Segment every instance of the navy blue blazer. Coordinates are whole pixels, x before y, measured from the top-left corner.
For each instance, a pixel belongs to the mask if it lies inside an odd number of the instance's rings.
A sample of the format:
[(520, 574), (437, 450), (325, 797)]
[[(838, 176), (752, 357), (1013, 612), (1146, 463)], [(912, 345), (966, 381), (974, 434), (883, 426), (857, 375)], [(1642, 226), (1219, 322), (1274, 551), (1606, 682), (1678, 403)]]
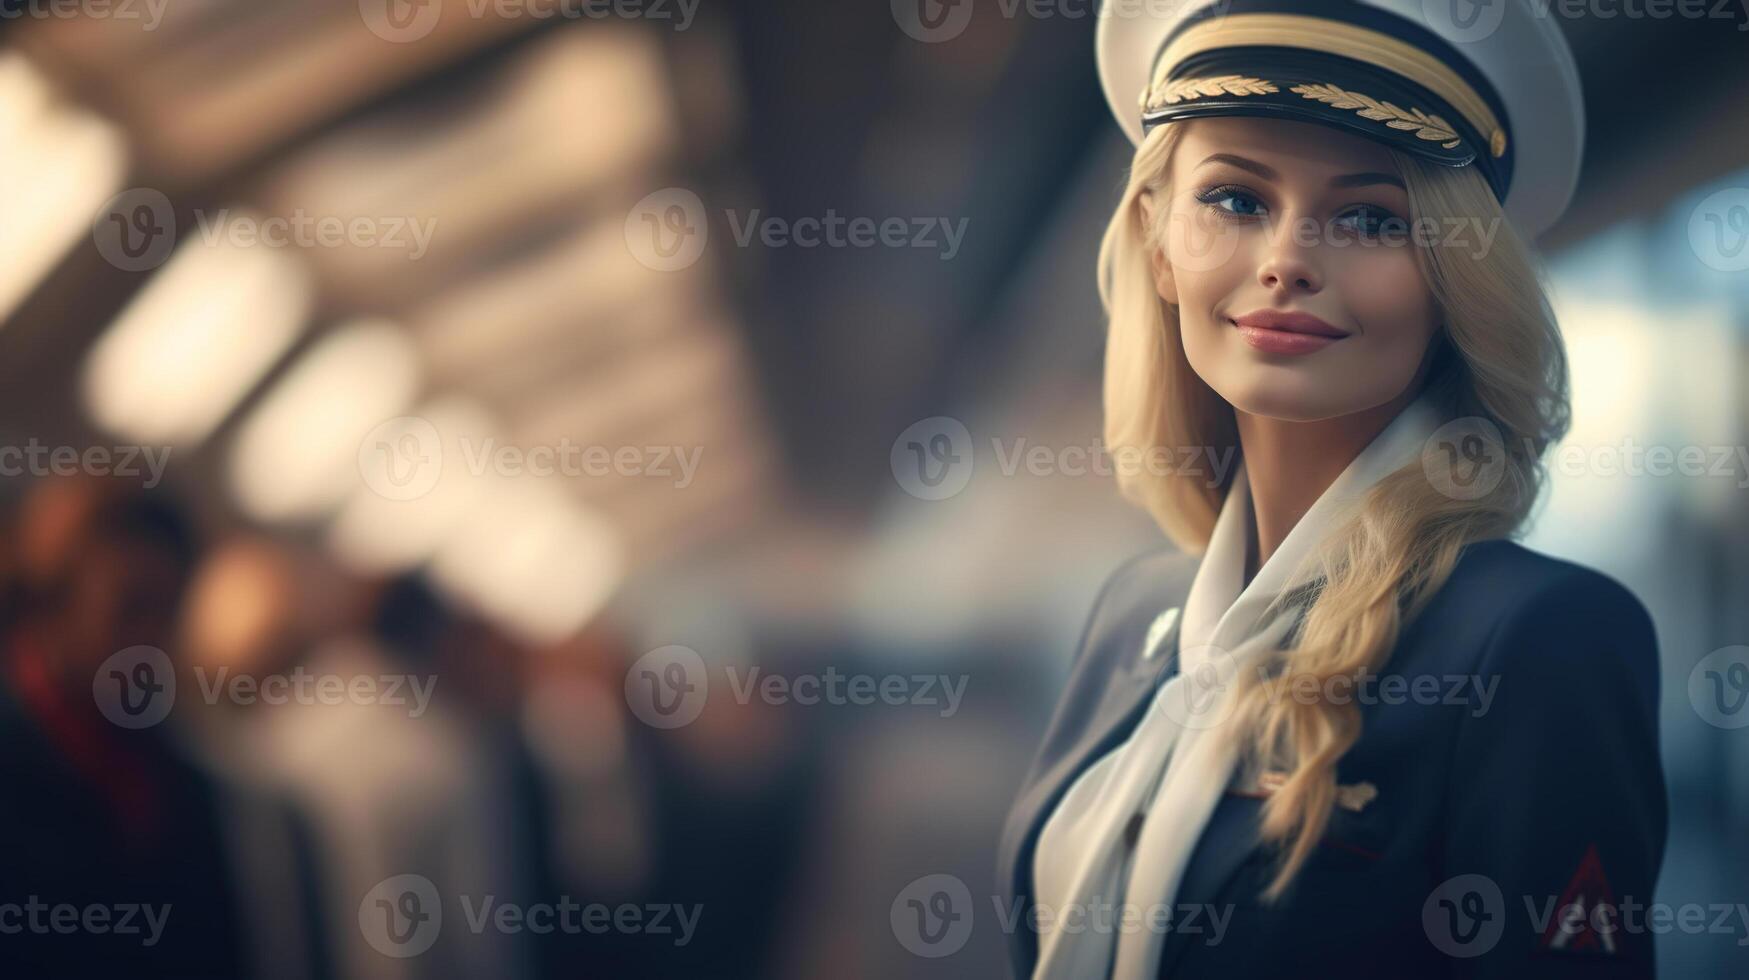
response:
[[(1338, 764), (1338, 784), (1372, 783), (1378, 795), (1358, 811), (1334, 808), (1327, 831), (1286, 896), (1271, 906), (1258, 898), (1278, 866), (1255, 832), (1261, 800), (1230, 791), (1217, 806), (1185, 870), (1164, 944), (1160, 977), (1652, 977), (1654, 947), (1645, 917), (1666, 847), (1667, 805), (1658, 734), (1659, 674), (1654, 629), (1642, 604), (1613, 579), (1504, 540), (1469, 545), (1446, 583), (1403, 632), (1379, 679), (1400, 676), (1400, 685), (1359, 692), (1363, 734)], [(1131, 560), (1106, 582), (1089, 617), (1069, 679), (1006, 823), (997, 865), (1003, 907), (1024, 910), (1008, 937), (1014, 975), (1030, 976), (1039, 950), (1032, 892), (1032, 866), (1039, 829), (1077, 776), (1128, 736), (1162, 680), (1176, 670), (1176, 628), (1162, 643), (1162, 655), (1143, 660), (1144, 635), (1160, 612), (1184, 604), (1196, 559), (1163, 551)]]

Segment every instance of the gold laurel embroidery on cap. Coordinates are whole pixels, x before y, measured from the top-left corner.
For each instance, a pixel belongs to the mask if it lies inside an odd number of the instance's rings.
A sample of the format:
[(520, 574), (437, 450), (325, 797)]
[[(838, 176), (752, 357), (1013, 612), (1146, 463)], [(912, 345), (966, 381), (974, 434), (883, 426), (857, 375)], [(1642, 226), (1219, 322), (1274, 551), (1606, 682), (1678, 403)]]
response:
[(1157, 90), (1145, 101), (1144, 109), (1150, 111), (1165, 105), (1207, 97), (1222, 95), (1242, 96), (1276, 93), (1280, 90), (1271, 82), (1259, 78), (1235, 75), (1228, 75), (1181, 79), (1168, 83)]
[(1332, 84), (1304, 84), (1293, 86), (1290, 91), (1341, 109), (1354, 109), (1362, 117), (1384, 122), (1390, 129), (1413, 130), (1418, 138), (1430, 141), (1441, 141), (1442, 147), (1450, 149), (1459, 145), (1459, 138), (1449, 123), (1439, 116), (1427, 113), (1417, 108), (1407, 110), (1360, 93), (1346, 90)]

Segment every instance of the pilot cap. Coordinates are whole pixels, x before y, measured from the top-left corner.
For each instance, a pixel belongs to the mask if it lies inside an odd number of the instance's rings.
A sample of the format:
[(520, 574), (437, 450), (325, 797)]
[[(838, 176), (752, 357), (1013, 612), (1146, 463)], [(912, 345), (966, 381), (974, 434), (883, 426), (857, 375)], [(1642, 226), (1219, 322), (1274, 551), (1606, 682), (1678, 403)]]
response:
[(1338, 127), (1443, 166), (1476, 166), (1521, 234), (1531, 239), (1551, 226), (1570, 203), (1577, 181), (1585, 128), (1578, 69), (1556, 23), (1527, 0), (1495, 0), (1487, 4), (1449, 0), (1104, 0), (1096, 39), (1099, 73), (1111, 108), (1132, 142), (1140, 143), (1148, 130), (1167, 121), (1205, 116), (1270, 116)]

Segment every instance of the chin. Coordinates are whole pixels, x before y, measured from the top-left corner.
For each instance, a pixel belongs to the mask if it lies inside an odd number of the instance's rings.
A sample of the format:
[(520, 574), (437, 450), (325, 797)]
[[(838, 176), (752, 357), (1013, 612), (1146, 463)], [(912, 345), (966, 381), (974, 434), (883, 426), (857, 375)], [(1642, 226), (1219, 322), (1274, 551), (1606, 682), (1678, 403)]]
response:
[(1238, 371), (1240, 375), (1212, 386), (1235, 410), (1256, 416), (1294, 422), (1317, 422), (1365, 411), (1382, 402), (1357, 396), (1357, 392), (1322, 372), (1313, 372), (1295, 368)]

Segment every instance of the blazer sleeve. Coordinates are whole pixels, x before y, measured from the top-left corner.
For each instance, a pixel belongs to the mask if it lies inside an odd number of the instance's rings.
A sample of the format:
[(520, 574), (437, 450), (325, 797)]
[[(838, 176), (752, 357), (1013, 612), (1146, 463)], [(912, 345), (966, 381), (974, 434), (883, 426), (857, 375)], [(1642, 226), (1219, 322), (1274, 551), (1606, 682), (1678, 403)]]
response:
[(1461, 722), (1449, 771), (1444, 882), (1429, 898), (1422, 917), (1430, 937), (1452, 955), (1452, 976), (1474, 978), (1653, 977), (1654, 945), (1647, 915), (1665, 849), (1668, 813), (1659, 746), (1660, 683), (1655, 634), (1647, 611), (1625, 588), (1601, 574), (1567, 565), (1554, 580), (1522, 594), (1493, 630), (1479, 661), (1480, 683), (1495, 684), (1493, 702), (1470, 709)]

